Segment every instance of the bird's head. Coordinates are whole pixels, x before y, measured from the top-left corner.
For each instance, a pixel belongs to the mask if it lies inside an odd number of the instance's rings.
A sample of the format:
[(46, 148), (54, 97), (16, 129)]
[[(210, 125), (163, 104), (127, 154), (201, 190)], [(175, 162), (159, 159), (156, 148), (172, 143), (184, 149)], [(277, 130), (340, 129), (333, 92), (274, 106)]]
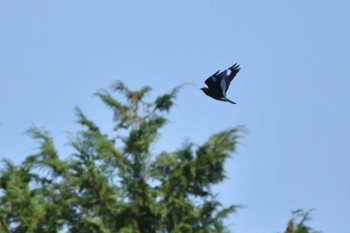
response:
[(209, 88), (203, 87), (199, 89), (202, 90), (204, 93), (208, 93), (208, 89)]

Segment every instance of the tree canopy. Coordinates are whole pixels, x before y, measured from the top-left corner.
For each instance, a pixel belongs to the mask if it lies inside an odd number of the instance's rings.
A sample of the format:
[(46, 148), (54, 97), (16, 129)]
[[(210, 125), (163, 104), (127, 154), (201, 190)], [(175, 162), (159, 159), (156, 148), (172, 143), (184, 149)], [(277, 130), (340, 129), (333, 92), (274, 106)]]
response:
[[(82, 127), (69, 141), (69, 145), (74, 149), (74, 154), (67, 156), (60, 156), (52, 137), (48, 131), (34, 127), (28, 130), (27, 134), (37, 141), (39, 145), (37, 153), (26, 157), (22, 164), (16, 165), (5, 158), (2, 163), (0, 178), (0, 215), (1, 221), (0, 232), (10, 233), (34, 233), (43, 232), (52, 233), (63, 232), (86, 233), (110, 233), (114, 232), (127, 233), (177, 233), (196, 232), (200, 233), (219, 232), (228, 232), (224, 220), (240, 206), (236, 205), (223, 206), (212, 189), (213, 185), (219, 184), (225, 179), (224, 162), (234, 153), (243, 131), (241, 127), (231, 128), (212, 135), (200, 146), (186, 140), (176, 151), (165, 151), (154, 155), (151, 149), (159, 136), (159, 131), (167, 122), (167, 115), (173, 105), (178, 92), (183, 86), (178, 86), (169, 92), (150, 100), (149, 95), (151, 88), (146, 86), (137, 91), (132, 91), (121, 82), (116, 82), (110, 89), (97, 92), (96, 96), (113, 112), (111, 126), (113, 134), (109, 135), (103, 132), (94, 122), (86, 116), (80, 108), (75, 109), (77, 121)], [(310, 232), (297, 230), (291, 232), (299, 233)]]

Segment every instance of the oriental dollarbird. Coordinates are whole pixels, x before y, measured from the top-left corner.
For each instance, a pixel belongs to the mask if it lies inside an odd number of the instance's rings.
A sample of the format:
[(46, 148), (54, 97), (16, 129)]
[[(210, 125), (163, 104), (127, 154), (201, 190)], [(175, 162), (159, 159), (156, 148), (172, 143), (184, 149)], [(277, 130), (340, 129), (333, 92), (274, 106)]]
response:
[(229, 87), (231, 82), (239, 71), (240, 71), (240, 67), (238, 66), (236, 62), (234, 65), (220, 73), (219, 74), (220, 70), (219, 70), (211, 76), (205, 81), (205, 84), (209, 87), (204, 87), (199, 90), (201, 90), (207, 95), (217, 100), (228, 102), (233, 104), (237, 104), (226, 97), (226, 93)]

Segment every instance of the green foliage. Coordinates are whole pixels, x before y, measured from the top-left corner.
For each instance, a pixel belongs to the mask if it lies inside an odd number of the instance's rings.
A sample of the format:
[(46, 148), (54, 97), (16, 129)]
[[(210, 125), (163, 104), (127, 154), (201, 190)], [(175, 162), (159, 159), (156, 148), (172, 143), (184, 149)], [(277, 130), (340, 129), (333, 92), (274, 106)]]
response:
[(289, 220), (285, 233), (320, 233), (322, 232), (313, 230), (310, 226), (306, 225), (306, 221), (307, 222), (312, 219), (310, 217), (310, 212), (313, 210), (310, 210), (306, 212), (300, 209), (297, 210), (293, 211), (292, 212), (292, 218)]
[[(34, 127), (26, 132), (39, 143), (38, 153), (28, 156), (18, 167), (7, 160), (3, 161), (0, 178), (0, 187), (3, 193), (0, 197), (0, 211), (1, 223), (0, 232), (26, 233), (37, 232), (101, 232), (105, 233), (116, 232), (128, 233), (179, 232), (227, 232), (223, 220), (237, 209), (237, 205), (223, 206), (211, 190), (212, 186), (225, 180), (224, 163), (235, 151), (242, 128), (235, 128), (223, 131), (213, 135), (202, 145), (196, 146), (188, 141), (178, 150), (171, 152), (163, 152), (158, 155), (152, 155), (151, 147), (156, 141), (159, 135), (159, 130), (167, 123), (166, 114), (173, 105), (181, 85), (149, 102), (147, 97), (152, 88), (144, 87), (137, 91), (131, 91), (121, 82), (117, 82), (108, 90), (102, 90), (96, 93), (97, 97), (113, 111), (113, 128), (115, 135), (104, 134), (92, 120), (85, 116), (80, 108), (75, 109), (78, 124), (82, 125), (82, 130), (76, 133), (69, 143), (76, 152), (66, 159), (61, 159), (48, 132)], [(120, 101), (120, 95), (124, 97), (124, 101)], [(113, 95), (119, 94), (118, 98)]]

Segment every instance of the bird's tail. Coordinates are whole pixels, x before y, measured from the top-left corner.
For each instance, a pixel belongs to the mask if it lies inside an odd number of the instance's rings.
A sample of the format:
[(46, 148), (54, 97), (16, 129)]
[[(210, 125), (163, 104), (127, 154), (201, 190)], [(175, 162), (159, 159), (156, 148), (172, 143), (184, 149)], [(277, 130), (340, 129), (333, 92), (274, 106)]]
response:
[(225, 97), (225, 100), (230, 103), (232, 104), (236, 104), (236, 103), (232, 101)]

